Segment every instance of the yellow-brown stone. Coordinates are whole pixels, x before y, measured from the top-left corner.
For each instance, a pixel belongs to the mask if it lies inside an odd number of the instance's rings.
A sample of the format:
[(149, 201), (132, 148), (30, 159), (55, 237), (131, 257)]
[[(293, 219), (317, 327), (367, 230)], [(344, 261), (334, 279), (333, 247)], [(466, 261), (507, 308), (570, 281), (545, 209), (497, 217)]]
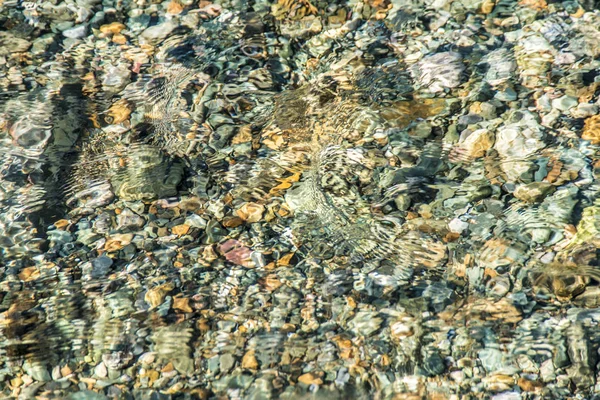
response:
[(173, 299), (173, 307), (175, 310), (179, 310), (184, 312), (186, 313), (190, 313), (194, 310), (189, 305), (190, 298), (177, 297)]
[(481, 12), (484, 14), (490, 14), (493, 10), (495, 6), (495, 1), (493, 0), (484, 0), (484, 1), (481, 6)]
[(236, 135), (232, 138), (232, 142), (231, 142), (233, 145), (245, 143), (253, 141), (252, 140), (251, 127), (248, 125), (241, 127)]
[(109, 252), (117, 251), (121, 249), (130, 243), (133, 238), (133, 234), (116, 234), (109, 238), (106, 242), (103, 249)]
[(255, 356), (255, 351), (251, 349), (246, 352), (243, 357), (242, 360), (241, 366), (246, 369), (250, 369), (257, 370), (259, 366), (257, 360)]
[(144, 300), (153, 308), (157, 307), (163, 303), (164, 299), (169, 292), (175, 287), (172, 283), (167, 283), (162, 285), (155, 287), (147, 291), (145, 295)]
[(243, 220), (248, 223), (252, 223), (260, 221), (264, 212), (265, 208), (264, 206), (256, 203), (249, 202), (244, 204), (241, 208), (236, 211), (237, 215)]
[(108, 112), (109, 118), (109, 123), (114, 124), (119, 124), (129, 119), (130, 115), (132, 111), (132, 107), (126, 100), (120, 99), (111, 106)]
[(174, 234), (180, 236), (186, 235), (189, 231), (190, 230), (190, 226), (186, 224), (182, 224), (180, 225), (174, 226), (171, 230), (172, 234)]
[(112, 40), (112, 42), (118, 44), (122, 45), (127, 43), (127, 39), (126, 36), (123, 35), (119, 33), (120, 34), (117, 34), (113, 35)]
[(593, 144), (600, 144), (600, 115), (595, 115), (586, 119), (585, 122), (583, 131), (582, 135), (582, 139), (588, 140)]
[(100, 31), (105, 34), (117, 34), (121, 32), (125, 27), (125, 25), (119, 22), (112, 22), (112, 23), (100, 26)]
[(173, 0), (168, 4), (167, 9), (167, 13), (175, 15), (180, 14), (183, 10), (183, 5), (177, 1)]
[(32, 267), (28, 267), (24, 268), (20, 271), (18, 275), (19, 279), (26, 282), (34, 280), (40, 276), (40, 272), (38, 271), (37, 267), (33, 266)]
[(69, 225), (69, 221), (65, 219), (62, 219), (55, 222), (54, 225), (57, 229), (64, 230)]
[(323, 382), (321, 378), (316, 374), (314, 373), (307, 373), (298, 377), (298, 382), (300, 382), (307, 385), (311, 385), (313, 384), (317, 385), (321, 385)]

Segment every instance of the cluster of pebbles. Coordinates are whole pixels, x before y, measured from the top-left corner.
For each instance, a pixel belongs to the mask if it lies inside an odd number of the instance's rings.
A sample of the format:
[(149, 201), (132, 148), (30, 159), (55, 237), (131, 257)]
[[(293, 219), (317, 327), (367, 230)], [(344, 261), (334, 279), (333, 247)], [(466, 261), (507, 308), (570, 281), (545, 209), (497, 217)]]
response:
[(511, 0), (306, 0), (30, 1), (0, 0), (0, 393), (5, 397), (88, 399), (122, 398), (279, 399), (329, 398), (434, 399), (595, 399), (600, 397), (600, 14), (593, 1)]

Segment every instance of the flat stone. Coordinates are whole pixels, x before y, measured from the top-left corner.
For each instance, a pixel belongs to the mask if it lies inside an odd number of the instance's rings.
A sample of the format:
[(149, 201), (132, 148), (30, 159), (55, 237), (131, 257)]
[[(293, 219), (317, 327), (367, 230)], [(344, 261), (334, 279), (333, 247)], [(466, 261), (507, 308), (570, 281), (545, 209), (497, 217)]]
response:
[(20, 38), (8, 32), (0, 31), (0, 56), (7, 55), (13, 53), (25, 52), (31, 47), (32, 43), (26, 39)]
[(552, 100), (552, 107), (561, 111), (566, 111), (578, 105), (578, 101), (576, 97), (566, 95), (559, 98)]
[(136, 231), (141, 229), (145, 224), (145, 220), (131, 210), (126, 207), (117, 217), (118, 226), (119, 230), (124, 231)]
[(99, 377), (102, 378), (103, 378), (107, 377), (108, 373), (108, 371), (104, 363), (102, 362), (101, 361), (94, 369), (94, 374)]
[(73, 39), (79, 39), (85, 37), (87, 33), (87, 26), (85, 25), (80, 25), (73, 27), (62, 32), (63, 36)]
[(229, 353), (227, 353), (220, 356), (219, 362), (219, 366), (221, 373), (225, 373), (229, 371), (233, 366), (235, 363), (235, 358)]
[(554, 191), (555, 187), (551, 184), (547, 182), (533, 182), (528, 184), (519, 186), (513, 193), (515, 197), (523, 201), (531, 203), (542, 201), (546, 196)]
[(149, 44), (155, 44), (159, 42), (168, 36), (177, 26), (176, 22), (171, 21), (167, 21), (162, 23), (148, 28), (143, 31), (141, 35), (141, 39), (145, 42)]
[(92, 278), (99, 278), (105, 276), (108, 272), (113, 264), (113, 260), (109, 257), (105, 255), (102, 255), (92, 261)]

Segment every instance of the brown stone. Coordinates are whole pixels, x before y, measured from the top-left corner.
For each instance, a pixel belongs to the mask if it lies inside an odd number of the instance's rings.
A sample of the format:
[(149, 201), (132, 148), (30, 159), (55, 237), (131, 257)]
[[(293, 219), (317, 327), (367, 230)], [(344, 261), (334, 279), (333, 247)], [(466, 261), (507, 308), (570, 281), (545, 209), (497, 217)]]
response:
[(513, 193), (515, 197), (521, 200), (529, 203), (533, 203), (542, 201), (547, 195), (553, 193), (556, 189), (551, 183), (547, 182), (531, 182), (531, 183), (524, 185), (519, 186)]
[(34, 266), (30, 267), (22, 268), (18, 275), (19, 279), (26, 282), (34, 280), (40, 276), (40, 272), (38, 271), (37, 267)]
[(165, 373), (172, 372), (174, 369), (173, 363), (169, 362), (161, 369), (161, 372)]
[(321, 385), (323, 382), (321, 378), (317, 374), (313, 373), (307, 373), (298, 377), (298, 382), (300, 382), (307, 385), (311, 385), (313, 384), (317, 385)]
[(178, 225), (171, 228), (171, 232), (176, 235), (181, 236), (185, 235), (189, 232), (190, 228), (190, 226), (186, 224), (180, 224), (182, 225)]
[(243, 357), (242, 360), (241, 366), (246, 369), (250, 369), (257, 370), (259, 366), (257, 360), (255, 356), (255, 351), (251, 349), (246, 352)]
[(519, 1), (519, 4), (523, 6), (528, 7), (537, 11), (541, 11), (547, 8), (548, 6), (546, 0), (523, 0)]
[(125, 25), (119, 22), (112, 22), (112, 23), (100, 26), (100, 31), (105, 34), (116, 34), (120, 33), (124, 28), (125, 30)]
[(495, 137), (494, 133), (486, 129), (478, 129), (459, 142), (460, 149), (459, 152), (462, 150), (471, 158), (479, 158), (484, 156), (489, 149), (491, 149), (495, 141)]
[(203, 204), (198, 197), (189, 197), (191, 198), (182, 199), (179, 204), (179, 208), (182, 210), (187, 211), (195, 211), (201, 209)]
[(16, 388), (20, 387), (23, 383), (23, 379), (21, 379), (21, 377), (17, 377), (10, 380), (10, 385), (13, 389)]
[(149, 381), (148, 384), (151, 387), (154, 382), (155, 381), (159, 378), (159, 374), (157, 371), (153, 370), (147, 370), (145, 373), (140, 375), (142, 377), (147, 377)]
[(165, 391), (161, 392), (169, 395), (172, 394), (180, 393), (182, 388), (184, 387), (184, 383), (181, 381), (179, 381), (174, 384)]
[(121, 249), (130, 243), (133, 238), (133, 234), (115, 234), (107, 240), (104, 246), (104, 249), (109, 252), (117, 251)]
[(287, 253), (278, 260), (277, 261), (277, 266), (288, 266), (290, 263), (291, 258), (293, 257), (295, 253)]
[(524, 391), (529, 392), (536, 392), (543, 388), (543, 383), (539, 382), (540, 381), (535, 381), (524, 378), (519, 378), (517, 382), (518, 386)]
[(144, 300), (153, 308), (157, 307), (163, 303), (164, 299), (169, 292), (175, 287), (172, 283), (167, 283), (162, 285), (158, 286), (147, 291), (145, 295)]
[(108, 112), (109, 119), (107, 122), (114, 124), (119, 124), (123, 122), (128, 120), (132, 111), (130, 104), (126, 100), (120, 99), (111, 106)]
[(460, 238), (461, 234), (457, 232), (449, 232), (444, 236), (443, 241), (447, 243), (454, 242)]
[(243, 222), (243, 221), (240, 217), (234, 216), (228, 216), (223, 219), (222, 223), (224, 227), (230, 228), (234, 228), (240, 226)]
[(252, 223), (260, 221), (264, 212), (265, 208), (264, 206), (256, 203), (249, 202), (244, 204), (241, 208), (236, 211), (237, 215), (243, 220), (248, 223)]
[(231, 142), (233, 145), (251, 142), (252, 140), (251, 128), (250, 125), (246, 125), (241, 127), (236, 135), (232, 138), (232, 142)]
[(70, 222), (68, 220), (64, 219), (60, 219), (54, 223), (54, 225), (57, 229), (64, 230), (68, 226)]
[(481, 6), (481, 12), (484, 14), (490, 14), (493, 10), (495, 6), (495, 1), (493, 0), (484, 0), (484, 1)]
[(575, 13), (569, 15), (573, 18), (580, 18), (585, 14), (585, 10), (580, 6)]
[(277, 211), (277, 214), (282, 217), (285, 217), (290, 215), (291, 213), (291, 211), (288, 206), (285, 203), (281, 205)]
[(272, 195), (279, 195), (284, 192), (291, 187), (294, 182), (298, 182), (300, 179), (300, 173), (298, 172), (294, 174), (285, 178), (279, 180), (281, 183), (270, 190), (269, 189), (269, 194)]
[(585, 120), (584, 127), (582, 135), (582, 139), (588, 140), (593, 144), (600, 144), (600, 115), (595, 115), (590, 117)]
[(167, 7), (167, 13), (172, 14), (174, 15), (179, 14), (183, 11), (183, 5), (177, 1), (173, 0), (171, 1), (170, 1)]
[(484, 320), (501, 320), (506, 323), (516, 323), (524, 319), (521, 313), (507, 298), (503, 298), (496, 302), (484, 299), (481, 299), (474, 302), (471, 309), (472, 314), (478, 314)]
[(271, 274), (260, 280), (260, 281), (264, 287), (264, 288), (270, 292), (274, 291), (283, 285), (283, 283), (278, 279), (277, 275), (273, 274)]
[(177, 297), (173, 299), (173, 307), (175, 310), (179, 310), (185, 312), (185, 313), (189, 313), (193, 311), (189, 304), (190, 298)]
[(62, 367), (61, 368), (60, 370), (62, 377), (65, 377), (73, 373), (72, 369), (68, 366), (70, 365), (66, 365)]
[(121, 34), (115, 34), (114, 36), (113, 34), (112, 42), (118, 44), (122, 45), (127, 43), (127, 37)]

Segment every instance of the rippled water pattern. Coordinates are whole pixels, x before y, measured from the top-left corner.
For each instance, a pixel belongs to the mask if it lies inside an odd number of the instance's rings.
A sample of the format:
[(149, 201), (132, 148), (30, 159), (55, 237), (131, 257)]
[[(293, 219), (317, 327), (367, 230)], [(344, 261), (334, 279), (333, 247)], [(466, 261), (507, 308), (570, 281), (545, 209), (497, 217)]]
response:
[(24, 399), (496, 399), (600, 399), (600, 4), (591, 0), (347, 0), (169, 0), (165, 1), (77, 0), (30, 1), (0, 0), (0, 397)]

